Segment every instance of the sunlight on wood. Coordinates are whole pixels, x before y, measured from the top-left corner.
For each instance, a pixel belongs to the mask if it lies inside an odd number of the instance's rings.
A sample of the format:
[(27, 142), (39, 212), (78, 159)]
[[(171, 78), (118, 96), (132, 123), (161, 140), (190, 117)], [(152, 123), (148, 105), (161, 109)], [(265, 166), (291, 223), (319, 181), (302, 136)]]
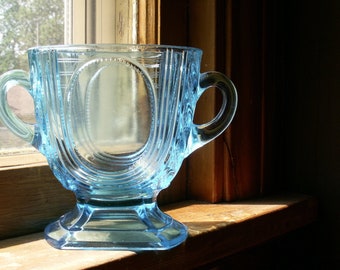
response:
[(9, 155), (0, 156), (0, 171), (5, 170), (12, 168), (21, 168), (29, 166), (30, 167), (38, 166), (47, 165), (47, 163), (46, 159), (42, 154), (38, 153), (28, 153), (30, 154), (21, 153), (23, 154)]
[(128, 266), (132, 269), (169, 269), (175, 267), (182, 269), (194, 268), (250, 247), (264, 242), (311, 223), (317, 218), (317, 203), (315, 199), (309, 196), (296, 194), (282, 194), (235, 203), (213, 204), (194, 201), (187, 201), (166, 206), (163, 210), (189, 227), (189, 236), (185, 243), (173, 249), (166, 251), (136, 253), (129, 251), (89, 251), (57, 250), (48, 245), (43, 237), (43, 233), (34, 234), (0, 241), (0, 269), (46, 269), (46, 264), (55, 269), (120, 269)]

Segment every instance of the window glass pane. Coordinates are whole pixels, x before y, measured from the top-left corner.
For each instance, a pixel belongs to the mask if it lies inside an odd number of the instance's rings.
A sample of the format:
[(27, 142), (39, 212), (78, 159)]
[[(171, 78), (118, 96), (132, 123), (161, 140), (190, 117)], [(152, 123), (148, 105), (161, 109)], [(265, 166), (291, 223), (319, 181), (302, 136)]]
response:
[[(28, 71), (27, 49), (34, 46), (58, 44), (64, 44), (65, 36), (69, 36), (69, 33), (64, 33), (64, 9), (68, 10), (71, 0), (0, 0), (0, 74), (13, 69), (22, 69)], [(9, 90), (8, 99), (10, 105), (20, 118), (27, 122), (34, 123), (33, 103), (29, 94), (19, 87)], [(33, 151), (33, 148), (23, 141), (12, 134), (0, 121), (0, 156), (11, 154), (25, 153), (28, 151)]]

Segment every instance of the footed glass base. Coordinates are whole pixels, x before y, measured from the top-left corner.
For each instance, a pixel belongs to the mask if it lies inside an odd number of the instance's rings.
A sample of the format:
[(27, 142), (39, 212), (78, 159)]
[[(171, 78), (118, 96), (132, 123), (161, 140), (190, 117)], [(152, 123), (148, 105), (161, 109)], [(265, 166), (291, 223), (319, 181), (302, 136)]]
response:
[(45, 237), (48, 243), (54, 247), (60, 249), (92, 249), (115, 250), (131, 250), (135, 251), (146, 250), (164, 250), (172, 248), (184, 242), (187, 236), (187, 227), (176, 221), (161, 211), (155, 202), (133, 205), (129, 202), (121, 203), (101, 202), (93, 204), (78, 202), (74, 210), (64, 215), (57, 221), (48, 225), (45, 230)]

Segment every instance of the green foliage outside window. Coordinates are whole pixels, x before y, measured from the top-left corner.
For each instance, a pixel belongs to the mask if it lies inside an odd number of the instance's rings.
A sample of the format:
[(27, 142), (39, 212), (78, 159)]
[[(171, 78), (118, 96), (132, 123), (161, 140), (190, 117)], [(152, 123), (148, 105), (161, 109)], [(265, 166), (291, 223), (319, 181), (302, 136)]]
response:
[(28, 48), (40, 45), (64, 44), (64, 0), (0, 0), (0, 74), (12, 69), (21, 69), (28, 70), (27, 57), (26, 53)]

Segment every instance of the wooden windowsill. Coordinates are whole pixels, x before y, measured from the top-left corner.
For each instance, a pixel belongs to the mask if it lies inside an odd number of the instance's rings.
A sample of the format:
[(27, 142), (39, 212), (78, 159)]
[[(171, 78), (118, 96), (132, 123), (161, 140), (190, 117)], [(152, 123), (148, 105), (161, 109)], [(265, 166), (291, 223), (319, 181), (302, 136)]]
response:
[(0, 157), (0, 171), (29, 167), (47, 166), (47, 161), (45, 157), (41, 154), (37, 152), (27, 150), (29, 151), (25, 152), (15, 153), (11, 155), (6, 153), (1, 156)]
[(0, 269), (51, 269), (119, 269), (123, 268), (136, 269), (177, 269), (188, 269), (208, 264), (245, 249), (262, 243), (313, 222), (317, 216), (317, 203), (314, 197), (296, 194), (281, 194), (258, 199), (232, 203), (213, 204), (194, 201), (187, 201), (163, 207), (166, 212), (176, 219), (187, 225), (189, 229), (189, 236), (185, 243), (173, 249), (167, 251), (147, 252), (138, 253), (127, 251), (91, 251), (57, 250), (48, 245), (41, 233), (0, 241)]

